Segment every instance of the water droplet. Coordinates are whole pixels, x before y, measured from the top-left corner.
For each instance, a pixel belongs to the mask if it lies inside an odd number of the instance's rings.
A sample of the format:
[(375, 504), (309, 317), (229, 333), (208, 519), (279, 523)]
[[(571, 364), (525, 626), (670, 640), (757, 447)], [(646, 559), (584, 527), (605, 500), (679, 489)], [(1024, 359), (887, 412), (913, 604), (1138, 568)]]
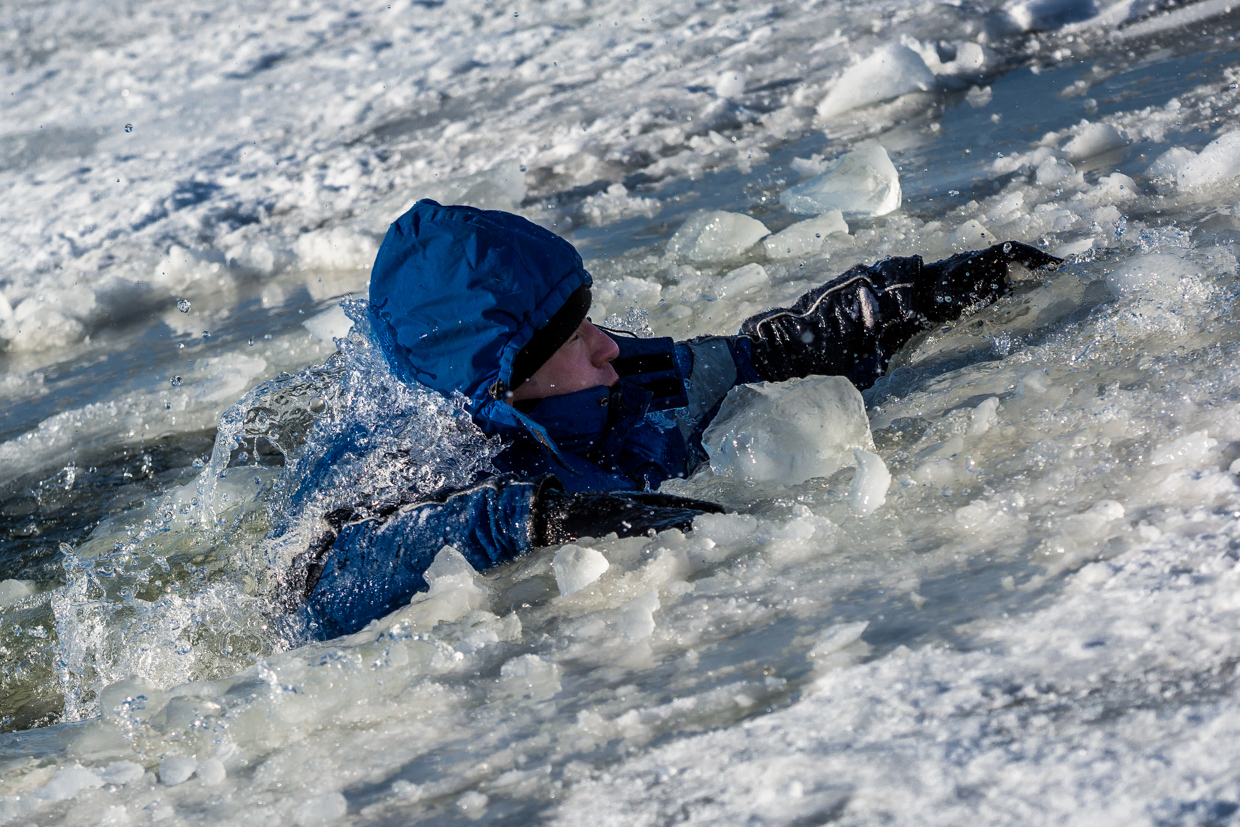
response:
[(820, 233), (815, 233), (815, 238), (821, 239), (822, 238), (822, 234)]
[(126, 123), (123, 130), (127, 133), (132, 133), (133, 129), (133, 123)]
[(1005, 254), (1011, 252), (1012, 248), (1012, 242), (1005, 242), (1002, 249)]
[(248, 340), (248, 345), (252, 347), (255, 343), (254, 337), (250, 337)]
[(202, 337), (203, 339), (207, 339), (211, 338), (211, 335), (209, 331), (204, 330), (202, 333)]
[(189, 313), (191, 308), (191, 302), (185, 299), (182, 299), (177, 302), (177, 308), (180, 312), (185, 313)]
[(518, 12), (514, 12), (513, 15), (514, 18), (518, 18), (519, 17), (519, 13)]
[(953, 189), (948, 191), (948, 195), (951, 197), (958, 197), (961, 193), (957, 190)]
[(205, 467), (205, 461), (200, 457), (194, 459), (192, 464), (194, 468), (198, 468), (199, 469)]
[(322, 414), (326, 409), (326, 402), (322, 398), (314, 397), (309, 401), (309, 410), (314, 414)]
[(180, 386), (183, 381), (182, 377), (179, 375), (174, 375), (170, 380), (170, 384), (174, 387)]

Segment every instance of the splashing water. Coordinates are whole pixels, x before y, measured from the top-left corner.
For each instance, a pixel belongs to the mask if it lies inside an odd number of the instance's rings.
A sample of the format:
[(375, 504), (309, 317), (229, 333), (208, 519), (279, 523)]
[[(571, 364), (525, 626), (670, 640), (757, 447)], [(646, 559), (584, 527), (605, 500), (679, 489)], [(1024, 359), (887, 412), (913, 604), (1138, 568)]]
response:
[(380, 504), (466, 484), (487, 469), (498, 445), (481, 434), (464, 411), (464, 398), (449, 399), (397, 380), (371, 341), (366, 302), (349, 300), (343, 304), (355, 327), (327, 363), (265, 382), (246, 394), (221, 417), (212, 456), (194, 483), (169, 493), (154, 505), (105, 523), (79, 548), (62, 547), (67, 584), (50, 598), (58, 642), (56, 669), (64, 699), (63, 720), (78, 720), (97, 713), (100, 688), (129, 677), (164, 686), (210, 678), (246, 667), (253, 659), (297, 643), (293, 626), (278, 622), (282, 576), (322, 515), (345, 504)]

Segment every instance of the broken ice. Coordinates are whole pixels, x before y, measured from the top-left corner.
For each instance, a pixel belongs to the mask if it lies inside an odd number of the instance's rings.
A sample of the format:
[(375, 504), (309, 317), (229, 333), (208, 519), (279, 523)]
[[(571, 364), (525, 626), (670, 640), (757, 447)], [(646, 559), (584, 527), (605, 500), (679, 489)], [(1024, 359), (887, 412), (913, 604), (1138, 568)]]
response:
[(780, 194), (780, 202), (792, 213), (819, 215), (838, 209), (844, 218), (870, 218), (888, 214), (899, 208), (902, 196), (898, 173), (884, 148), (876, 143), (852, 151), (839, 158), (821, 174), (786, 190)]

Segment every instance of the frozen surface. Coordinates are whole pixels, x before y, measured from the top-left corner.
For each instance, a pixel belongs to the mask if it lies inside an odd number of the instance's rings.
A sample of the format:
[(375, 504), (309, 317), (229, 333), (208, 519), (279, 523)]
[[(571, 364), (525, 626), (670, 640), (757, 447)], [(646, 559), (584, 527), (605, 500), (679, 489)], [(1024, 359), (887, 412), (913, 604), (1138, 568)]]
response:
[[(0, 822), (15, 825), (539, 823), (582, 824), (1227, 824), (1237, 819), (1240, 454), (1236, 241), (1240, 238), (1238, 12), (1230, 2), (730, 3), (649, 2), (357, 3), (352, 0), (48, 2), (0, 8), (0, 257)], [(389, 221), (421, 196), (515, 210), (575, 241), (596, 278), (594, 316), (640, 335), (716, 335), (861, 261), (918, 253), (929, 260), (1010, 237), (1071, 258), (1057, 274), (1015, 273), (1014, 291), (995, 305), (921, 336), (861, 399), (821, 381), (750, 390), (718, 424), (711, 465), (664, 490), (716, 500), (730, 511), (654, 537), (582, 541), (479, 574), (451, 547), (437, 556), (427, 593), (353, 637), (312, 645), (282, 608), (281, 575), (333, 508), (462, 484), (495, 453), (451, 401), (394, 382), (366, 339), (366, 270)], [(888, 162), (871, 186), (831, 165), (881, 145)], [(800, 212), (789, 199), (821, 185), (823, 196)], [(882, 54), (900, 71), (860, 74)]]

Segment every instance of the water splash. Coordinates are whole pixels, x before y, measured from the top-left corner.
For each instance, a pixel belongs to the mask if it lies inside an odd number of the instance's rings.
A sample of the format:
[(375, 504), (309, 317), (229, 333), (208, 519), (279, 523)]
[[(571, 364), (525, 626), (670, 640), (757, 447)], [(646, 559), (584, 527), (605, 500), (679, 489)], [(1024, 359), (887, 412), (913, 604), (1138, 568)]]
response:
[(299, 643), (292, 625), (281, 621), (282, 577), (323, 514), (346, 504), (366, 510), (468, 484), (488, 469), (499, 444), (474, 427), (461, 396), (453, 399), (399, 381), (372, 342), (367, 303), (349, 300), (343, 304), (355, 327), (326, 363), (276, 377), (251, 390), (220, 417), (213, 452), (193, 483), (167, 493), (154, 504), (107, 519), (77, 548), (63, 546), (66, 585), (54, 591), (47, 602), (55, 623), (55, 674), (63, 700), (62, 720), (78, 720), (99, 713), (100, 692), (109, 684), (132, 678), (165, 687), (241, 671), (263, 656)]

